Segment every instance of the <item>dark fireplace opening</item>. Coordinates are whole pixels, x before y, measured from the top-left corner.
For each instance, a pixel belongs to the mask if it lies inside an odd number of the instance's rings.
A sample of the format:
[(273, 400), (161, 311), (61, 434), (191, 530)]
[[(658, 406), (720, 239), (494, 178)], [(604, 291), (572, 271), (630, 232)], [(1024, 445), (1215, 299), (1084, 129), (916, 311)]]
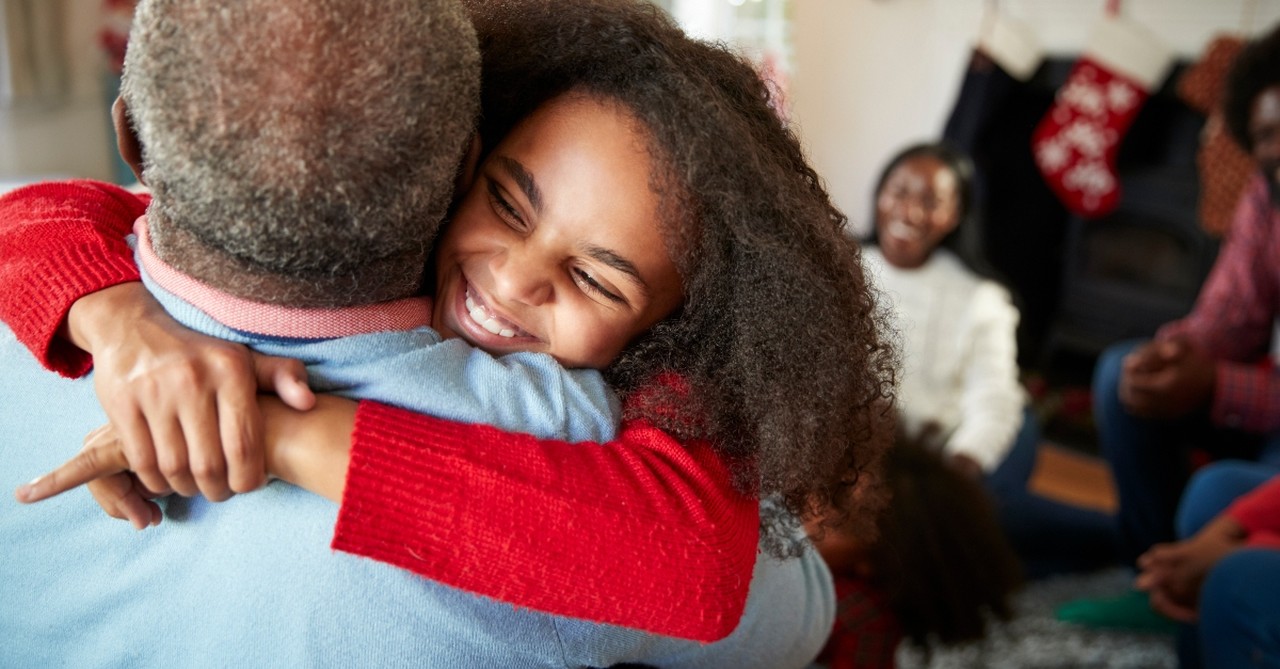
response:
[(1151, 337), (1162, 324), (1185, 315), (1191, 308), (1216, 255), (1218, 243), (1198, 226), (1196, 204), (1197, 184), (1182, 172), (1157, 169), (1126, 175), (1123, 202), (1115, 212), (1095, 220), (1070, 217), (1064, 251), (1060, 301), (1042, 353), (1047, 364), (1064, 349), (1094, 357), (1110, 344), (1126, 339)]
[(948, 138), (972, 152), (978, 170), (980, 211), (984, 212), (982, 238), (987, 257), (1013, 290), (1022, 316), (1018, 333), (1019, 361), (1024, 370), (1055, 375), (1056, 359), (1086, 381), (1095, 356), (1109, 345), (1123, 339), (1151, 336), (1161, 324), (1182, 316), (1190, 309), (1217, 252), (1217, 242), (1200, 227), (1197, 213), (1199, 191), (1195, 160), (1204, 118), (1179, 100), (1174, 87), (1186, 64), (1177, 64), (1139, 112), (1119, 146), (1117, 173), (1123, 194), (1115, 211), (1091, 221), (1071, 215), (1043, 181), (1031, 152), (1031, 135), (1069, 74), (1077, 58), (1064, 56), (1046, 59), (1033, 78), (998, 90), (999, 95), (960, 96), (952, 119), (975, 116), (986, 121)]

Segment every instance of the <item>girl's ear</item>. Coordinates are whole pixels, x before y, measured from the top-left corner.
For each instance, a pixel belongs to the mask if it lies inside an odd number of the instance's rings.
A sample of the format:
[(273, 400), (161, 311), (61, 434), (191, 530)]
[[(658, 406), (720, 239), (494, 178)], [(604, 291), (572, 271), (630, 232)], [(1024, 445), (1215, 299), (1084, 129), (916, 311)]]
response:
[(482, 147), (479, 133), (474, 133), (471, 138), (455, 181), (455, 198), (461, 198), (471, 187), (475, 180), (479, 165)]
[(129, 166), (140, 183), (143, 183), (142, 148), (129, 118), (127, 106), (123, 98), (118, 96), (112, 106), (112, 118), (116, 134), (118, 151), (123, 159)]

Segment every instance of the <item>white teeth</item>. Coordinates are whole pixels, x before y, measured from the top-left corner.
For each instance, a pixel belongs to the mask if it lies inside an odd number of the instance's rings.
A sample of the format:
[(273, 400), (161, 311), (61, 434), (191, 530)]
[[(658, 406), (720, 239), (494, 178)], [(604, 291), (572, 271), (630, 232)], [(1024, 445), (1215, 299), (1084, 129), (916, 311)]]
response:
[(906, 223), (899, 220), (891, 220), (886, 228), (886, 232), (891, 236), (901, 239), (908, 240), (913, 240), (921, 237), (921, 230), (917, 229)]
[(470, 295), (465, 296), (465, 305), (472, 319), (479, 324), (488, 332), (507, 338), (514, 337), (516, 333), (513, 329), (505, 328), (500, 322), (488, 314), (484, 308), (474, 302)]

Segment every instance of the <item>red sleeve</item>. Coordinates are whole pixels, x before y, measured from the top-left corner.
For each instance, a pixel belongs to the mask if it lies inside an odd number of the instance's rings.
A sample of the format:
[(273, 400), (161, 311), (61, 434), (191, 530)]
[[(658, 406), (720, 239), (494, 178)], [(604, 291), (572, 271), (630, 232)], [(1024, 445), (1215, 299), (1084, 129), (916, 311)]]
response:
[(1280, 427), (1280, 378), (1272, 365), (1264, 361), (1273, 335), (1275, 316), (1280, 307), (1280, 269), (1273, 260), (1280, 249), (1280, 218), (1271, 202), (1265, 178), (1259, 173), (1255, 173), (1241, 196), (1226, 240), (1190, 314), (1161, 328), (1156, 337), (1186, 336), (1217, 361), (1217, 375), (1210, 416), (1216, 424), (1263, 433)]
[(1248, 534), (1248, 543), (1252, 545), (1270, 545), (1275, 537), (1280, 534), (1280, 476), (1275, 476), (1265, 483), (1237, 499), (1225, 512), (1229, 516), (1240, 524)]
[(1280, 216), (1271, 203), (1266, 180), (1261, 173), (1254, 173), (1237, 207), (1230, 231), (1201, 289), (1191, 313), (1162, 327), (1157, 334), (1158, 339), (1180, 334), (1189, 337), (1214, 359), (1241, 362), (1254, 362), (1268, 352), (1277, 308), (1280, 304), (1280, 271), (1274, 262), (1275, 254), (1280, 248)]
[[(550, 613), (614, 623), (667, 635), (710, 641), (729, 635), (741, 617), (755, 559), (759, 527), (758, 504), (732, 490), (728, 470), (706, 444), (682, 445), (646, 423), (627, 423), (617, 441), (603, 445), (543, 441), (482, 426), (456, 424), (367, 403), (361, 407), (345, 495), (333, 547), (386, 562), (453, 586)], [(55, 337), (69, 307), (80, 296), (139, 276), (124, 238), (149, 201), (107, 184), (80, 181), (27, 187), (0, 198), (0, 309), (0, 316), (45, 365), (70, 376), (86, 373), (91, 362), (87, 354)]]
[(1280, 368), (1268, 357), (1253, 363), (1242, 363), (1219, 361), (1216, 366), (1215, 387), (1210, 418), (1217, 424), (1256, 433), (1268, 433), (1280, 428)]
[(626, 626), (664, 635), (708, 641), (724, 638), (734, 629), (744, 609), (759, 539), (758, 503), (733, 490), (727, 467), (706, 443), (681, 444), (644, 421), (625, 422), (617, 440), (606, 444), (570, 444), (503, 432), (489, 426), (452, 423), (365, 401), (358, 411), (349, 471), (333, 547), (398, 566), (454, 587), (554, 614)]
[(134, 221), (143, 214), (150, 199), (109, 184), (83, 180), (33, 185), (0, 196), (0, 286), (0, 317), (44, 366), (71, 378), (87, 373), (92, 363), (90, 355), (56, 336), (72, 303), (84, 295), (120, 283), (139, 280), (139, 274), (125, 240)]

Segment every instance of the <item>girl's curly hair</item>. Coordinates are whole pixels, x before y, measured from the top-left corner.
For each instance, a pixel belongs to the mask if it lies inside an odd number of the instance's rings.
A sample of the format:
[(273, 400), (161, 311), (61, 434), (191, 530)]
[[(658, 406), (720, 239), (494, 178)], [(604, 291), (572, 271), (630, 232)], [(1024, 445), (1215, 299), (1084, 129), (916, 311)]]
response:
[(1008, 621), (1013, 615), (1011, 596), (1022, 584), (1022, 568), (1001, 527), (993, 504), (982, 484), (957, 470), (943, 458), (937, 426), (931, 426), (915, 438), (902, 434), (886, 459), (885, 476), (891, 499), (881, 518), (880, 538), (869, 550), (874, 581), (885, 590), (905, 636), (928, 653), (935, 644), (949, 645), (982, 639), (991, 620)]
[[(681, 309), (631, 345), (605, 373), (626, 397), (626, 418), (644, 417), (681, 439), (707, 438), (732, 465), (737, 487), (746, 494), (774, 499), (791, 512), (763, 520), (766, 546), (779, 555), (793, 549), (795, 519), (850, 498), (874, 505), (875, 468), (893, 436), (891, 401), (896, 358), (882, 331), (883, 316), (863, 275), (858, 245), (844, 234), (845, 216), (834, 207), (819, 177), (807, 163), (798, 140), (772, 110), (769, 90), (749, 63), (723, 46), (691, 40), (662, 11), (647, 3), (624, 0), (468, 0), (482, 50), (482, 137), (489, 147), (536, 107), (563, 93), (585, 94), (621, 104), (641, 126), (656, 171), (650, 179), (662, 202), (662, 224), (668, 248), (682, 276), (686, 299)], [(866, 494), (848, 495), (855, 484)], [(662, 380), (673, 375), (682, 381), (674, 384)]]

